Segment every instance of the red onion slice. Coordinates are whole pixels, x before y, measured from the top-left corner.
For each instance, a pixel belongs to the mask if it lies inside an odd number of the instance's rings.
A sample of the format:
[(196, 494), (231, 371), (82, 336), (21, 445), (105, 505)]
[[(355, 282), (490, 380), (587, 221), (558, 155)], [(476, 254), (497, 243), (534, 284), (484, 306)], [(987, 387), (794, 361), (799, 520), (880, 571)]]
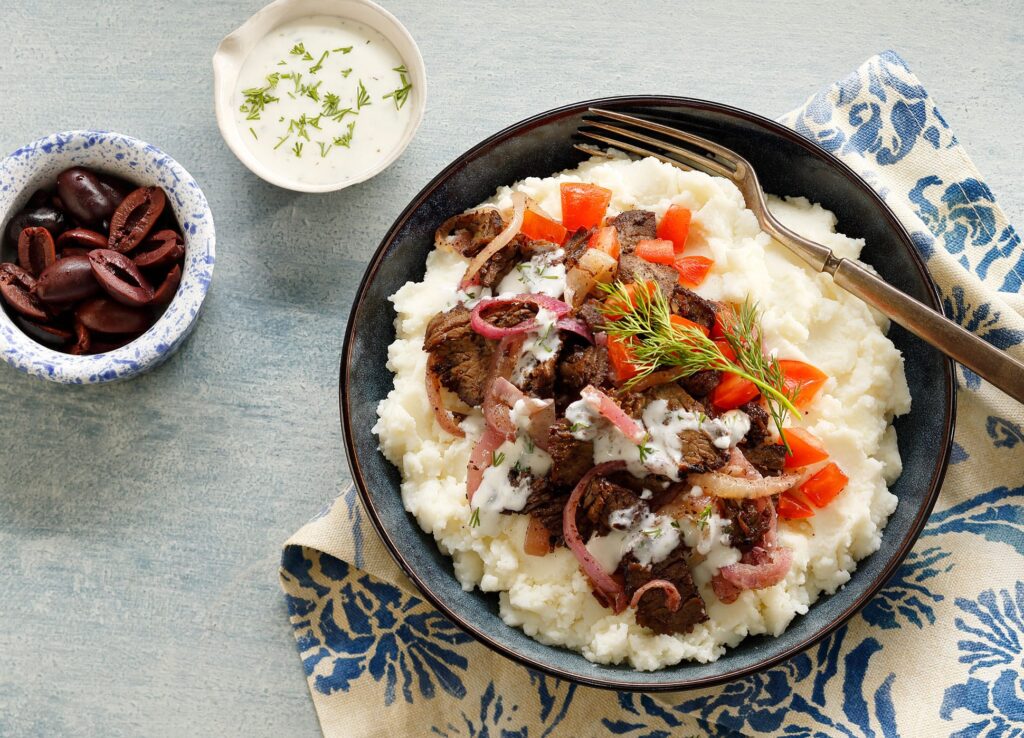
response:
[(626, 465), (624, 461), (612, 461), (597, 465), (585, 474), (573, 490), (563, 510), (563, 536), (567, 545), (576, 557), (585, 573), (595, 589), (595, 593), (604, 606), (610, 606), (615, 613), (622, 612), (626, 606), (625, 592), (623, 587), (610, 573), (606, 572), (594, 556), (590, 553), (580, 535), (576, 521), (576, 514), (579, 503), (591, 480), (596, 476), (606, 474), (623, 469)]
[(487, 339), (498, 340), (508, 337), (525, 333), (539, 329), (539, 324), (535, 318), (529, 318), (513, 326), (507, 327), (498, 327), (488, 322), (485, 318), (485, 313), (497, 307), (508, 304), (532, 304), (550, 311), (560, 318), (571, 310), (568, 304), (554, 298), (542, 294), (526, 293), (508, 297), (481, 300), (474, 307), (471, 314), (471, 326), (473, 330)]
[(485, 471), (489, 466), (492, 458), (493, 452), (503, 444), (505, 439), (498, 433), (487, 427), (481, 438), (474, 447), (471, 453), (467, 469), (467, 499), (471, 502), (476, 491), (480, 485)]
[(632, 441), (638, 444), (643, 442), (646, 432), (641, 424), (630, 416), (609, 396), (592, 385), (589, 385), (579, 392), (582, 399), (610, 422)]
[(793, 487), (800, 481), (801, 477), (799, 473), (786, 474), (776, 477), (762, 477), (754, 479), (732, 476), (718, 472), (709, 472), (689, 475), (688, 480), (691, 484), (699, 485), (706, 493), (717, 497), (731, 499), (756, 499), (782, 493)]
[(583, 320), (576, 318), (563, 317), (557, 321), (557, 328), (577, 334), (593, 345), (595, 341), (594, 336), (588, 325)]
[(630, 602), (630, 607), (635, 609), (638, 607), (643, 594), (652, 589), (663, 589), (666, 595), (666, 605), (671, 612), (676, 612), (679, 608), (681, 604), (681, 597), (675, 585), (667, 580), (661, 579), (653, 579), (644, 584), (635, 591)]
[(512, 193), (513, 215), (507, 226), (483, 249), (472, 259), (465, 272), (459, 286), (463, 290), (476, 283), (477, 274), (486, 262), (495, 254), (510, 243), (521, 230), (526, 203), (526, 195), (520, 192)]
[(755, 547), (743, 558), (750, 558), (750, 563), (741, 562), (721, 568), (712, 580), (712, 585), (718, 597), (727, 604), (735, 600), (740, 591), (767, 588), (781, 582), (789, 571), (793, 560), (793, 551), (785, 547), (766, 549)]
[(489, 428), (500, 434), (505, 440), (512, 440), (516, 437), (517, 427), (511, 416), (510, 410), (515, 406), (516, 402), (525, 398), (523, 392), (502, 376), (498, 376), (491, 382), (486, 391), (483, 408), (485, 420)]
[[(485, 393), (482, 409), (487, 425), (510, 438), (514, 436), (514, 428), (508, 413), (508, 407), (514, 404), (515, 399), (505, 407), (500, 403), (500, 398), (495, 386), (498, 379), (508, 379), (512, 374), (518, 361), (525, 337), (520, 335), (503, 338), (494, 355), (485, 389)], [(521, 398), (522, 393), (512, 385)]]
[(461, 428), (452, 413), (444, 406), (440, 380), (433, 366), (433, 358), (428, 360), (425, 377), (427, 396), (438, 424), (446, 432), (457, 437), (465, 437), (465, 433)]

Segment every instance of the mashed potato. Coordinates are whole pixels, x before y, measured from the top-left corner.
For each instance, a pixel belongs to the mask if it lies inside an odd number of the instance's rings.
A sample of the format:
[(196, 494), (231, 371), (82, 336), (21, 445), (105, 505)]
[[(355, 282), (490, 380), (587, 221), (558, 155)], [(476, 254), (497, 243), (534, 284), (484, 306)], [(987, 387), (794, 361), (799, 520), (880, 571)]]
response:
[[(849, 477), (849, 485), (832, 503), (805, 521), (780, 521), (779, 543), (794, 550), (794, 563), (784, 582), (766, 589), (743, 592), (733, 604), (722, 604), (703, 577), (697, 577), (710, 619), (685, 636), (658, 635), (636, 624), (632, 609), (616, 615), (598, 604), (572, 553), (563, 548), (543, 557), (527, 556), (522, 549), (528, 517), (521, 515), (494, 516), (479, 527), (470, 527), (465, 484), (468, 456), (483, 427), (478, 413), (466, 420), (467, 438), (452, 438), (437, 426), (424, 390), (426, 355), (422, 348), (426, 324), (436, 312), (451, 308), (467, 261), (457, 254), (434, 250), (428, 257), (424, 280), (407, 283), (391, 298), (396, 310), (396, 340), (389, 348), (388, 368), (395, 374), (393, 391), (380, 403), (375, 428), (384, 455), (402, 471), (403, 504), (452, 560), (462, 587), (499, 593), (501, 618), (544, 643), (572, 648), (599, 664), (627, 662), (639, 670), (653, 670), (685, 660), (713, 661), (749, 634), (780, 634), (824, 592), (831, 593), (848, 581), (857, 561), (879, 549), (881, 532), (898, 501), (886, 488), (902, 471), (891, 417), (909, 411), (910, 399), (900, 353), (885, 336), (886, 321), (833, 284), (831, 277), (811, 272), (762, 231), (737, 190), (728, 180), (677, 169), (652, 159), (596, 158), (549, 178), (531, 178), (500, 190), (491, 201), (509, 217), (512, 190), (523, 191), (554, 217), (560, 217), (559, 182), (592, 182), (613, 190), (609, 215), (636, 207), (653, 211), (660, 217), (671, 204), (682, 204), (694, 213), (686, 253), (711, 256), (715, 264), (698, 291), (704, 297), (738, 303), (748, 298), (760, 305), (765, 347), (780, 357), (806, 360), (830, 375), (801, 424), (824, 442), (832, 457)], [(791, 229), (829, 246), (840, 257), (857, 258), (864, 243), (835, 232), (835, 216), (804, 198), (771, 201), (772, 211)]]

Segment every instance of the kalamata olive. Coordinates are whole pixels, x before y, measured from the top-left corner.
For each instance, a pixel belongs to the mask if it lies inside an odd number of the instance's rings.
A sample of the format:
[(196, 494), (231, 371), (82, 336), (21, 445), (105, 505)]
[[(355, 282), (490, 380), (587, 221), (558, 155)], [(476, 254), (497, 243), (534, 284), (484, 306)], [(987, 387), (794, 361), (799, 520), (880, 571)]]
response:
[(33, 292), (36, 282), (32, 275), (14, 263), (0, 263), (0, 295), (14, 310), (28, 318), (42, 322), (47, 320), (48, 316), (44, 306)]
[(18, 260), (21, 267), (34, 276), (38, 277), (44, 270), (56, 261), (56, 254), (54, 241), (52, 236), (48, 230), (42, 227), (32, 227), (21, 230), (18, 241)]
[(119, 334), (138, 333), (143, 331), (151, 325), (152, 320), (148, 311), (127, 306), (107, 298), (95, 298), (82, 304), (76, 311), (76, 318), (87, 328), (91, 331), (107, 334)]
[(46, 204), (39, 204), (26, 208), (15, 215), (8, 224), (7, 235), (12, 243), (16, 243), (23, 229), (33, 227), (41, 227), (47, 229), (54, 238), (58, 236), (66, 230), (69, 225), (64, 213)]
[(42, 324), (20, 317), (18, 317), (16, 321), (18, 325), (26, 335), (40, 343), (50, 346), (60, 346), (70, 340), (72, 336), (71, 332), (59, 327), (50, 325)]
[(153, 298), (153, 288), (128, 256), (109, 249), (98, 249), (90, 252), (87, 257), (91, 263), (93, 273), (100, 286), (115, 300), (129, 306), (140, 307), (148, 304)]
[(117, 207), (108, 189), (104, 188), (95, 174), (78, 166), (64, 171), (57, 176), (57, 192), (69, 214), (81, 223), (96, 226), (111, 216)]
[(86, 251), (98, 248), (106, 248), (107, 242), (107, 237), (102, 234), (92, 230), (84, 228), (74, 228), (64, 232), (56, 239), (56, 248), (62, 253), (68, 248), (74, 248), (85, 249)]
[(179, 234), (173, 230), (165, 229), (154, 234), (140, 245), (133, 253), (132, 258), (137, 266), (145, 269), (165, 267), (180, 260), (184, 255), (185, 251)]
[(82, 355), (90, 353), (92, 349), (92, 337), (90, 331), (80, 319), (76, 317), (74, 325), (76, 341), (74, 345), (70, 348), (70, 353), (74, 355)]
[(169, 304), (175, 295), (180, 284), (181, 278), (181, 269), (180, 265), (176, 265), (168, 273), (164, 280), (154, 293), (153, 297), (151, 301), (151, 305), (159, 307)]
[(95, 277), (91, 263), (87, 255), (75, 255), (63, 258), (51, 265), (40, 275), (35, 287), (35, 295), (47, 305), (60, 306), (86, 299), (99, 293), (100, 286)]
[(128, 195), (117, 208), (111, 217), (110, 225), (109, 248), (117, 252), (126, 253), (138, 246), (146, 237), (164, 210), (166, 197), (162, 189), (155, 186), (138, 188)]

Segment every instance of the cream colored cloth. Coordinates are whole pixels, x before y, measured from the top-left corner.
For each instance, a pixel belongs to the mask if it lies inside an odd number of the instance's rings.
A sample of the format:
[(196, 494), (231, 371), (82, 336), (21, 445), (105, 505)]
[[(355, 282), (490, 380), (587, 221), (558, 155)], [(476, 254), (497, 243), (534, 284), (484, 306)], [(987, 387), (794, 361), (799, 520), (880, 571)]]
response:
[[(620, 694), (580, 687), (529, 671), (481, 646), (422, 601), (381, 544), (350, 485), (332, 506), (286, 542), (280, 575), (308, 683), (324, 734), (330, 738), (384, 735), (509, 737), (622, 735), (649, 738), (692, 735), (885, 736), (1024, 736), (1024, 408), (960, 368), (956, 446), (940, 500), (917, 546), (891, 581), (859, 615), (819, 645), (770, 670), (721, 687), (672, 695)], [(941, 289), (948, 315), (990, 342), (1024, 360), (1024, 301), (1021, 294), (1024, 246), (920, 83), (897, 55), (887, 52), (866, 62), (856, 73), (820, 92), (782, 121), (843, 159), (877, 189), (907, 227)]]

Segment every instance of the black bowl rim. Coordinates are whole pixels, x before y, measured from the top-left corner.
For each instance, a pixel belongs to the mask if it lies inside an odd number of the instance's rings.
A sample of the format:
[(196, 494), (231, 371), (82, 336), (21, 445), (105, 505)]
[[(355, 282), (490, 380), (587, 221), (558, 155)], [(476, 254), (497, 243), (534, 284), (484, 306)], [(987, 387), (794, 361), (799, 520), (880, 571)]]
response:
[(413, 199), (397, 218), (374, 253), (355, 294), (345, 332), (339, 376), (339, 404), (345, 449), (354, 484), (371, 521), (394, 560), (428, 601), (451, 620), (485, 646), (517, 663), (561, 679), (597, 688), (638, 692), (663, 692), (688, 690), (715, 686), (766, 670), (818, 643), (857, 614), (889, 580), (915, 545), (934, 506), (948, 467), (954, 434), (957, 402), (953, 360), (946, 357), (945, 366), (947, 412), (941, 455), (931, 479), (926, 499), (896, 554), (866, 591), (838, 617), (804, 640), (783, 652), (754, 664), (711, 677), (696, 679), (676, 679), (657, 684), (643, 683), (609, 677), (597, 679), (554, 666), (516, 652), (475, 627), (433, 592), (408, 562), (377, 514), (353, 444), (348, 404), (349, 373), (355, 328), (353, 318), (363, 301), (367, 287), (374, 278), (393, 239), (428, 196), (471, 158), (507, 139), (566, 115), (578, 113), (588, 108), (627, 105), (668, 105), (728, 114), (766, 127), (776, 134), (824, 159), (847, 177), (873, 199), (904, 246), (929, 290), (932, 308), (942, 313), (939, 290), (905, 228), (885, 202), (863, 178), (838, 158), (792, 130), (768, 118), (736, 107), (697, 98), (654, 95), (629, 95), (605, 97), (567, 104), (524, 119), (490, 136), (462, 154), (431, 180)]

